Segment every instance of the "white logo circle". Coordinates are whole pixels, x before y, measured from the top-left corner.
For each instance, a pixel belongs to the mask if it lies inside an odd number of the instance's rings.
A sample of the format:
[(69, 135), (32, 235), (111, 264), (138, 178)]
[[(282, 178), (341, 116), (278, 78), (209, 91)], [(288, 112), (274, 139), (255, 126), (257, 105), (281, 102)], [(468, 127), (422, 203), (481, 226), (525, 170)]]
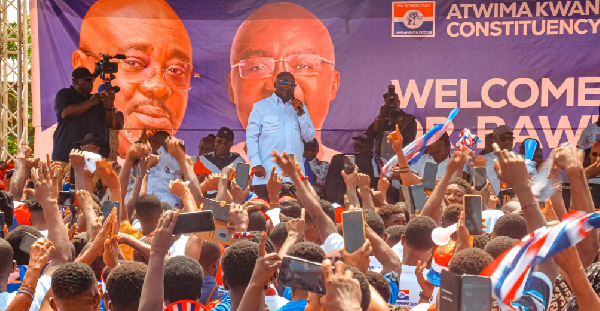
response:
[(423, 23), (423, 15), (420, 11), (416, 10), (410, 10), (405, 13), (404, 17), (405, 21), (405, 26), (408, 28), (412, 29), (416, 29), (420, 27)]

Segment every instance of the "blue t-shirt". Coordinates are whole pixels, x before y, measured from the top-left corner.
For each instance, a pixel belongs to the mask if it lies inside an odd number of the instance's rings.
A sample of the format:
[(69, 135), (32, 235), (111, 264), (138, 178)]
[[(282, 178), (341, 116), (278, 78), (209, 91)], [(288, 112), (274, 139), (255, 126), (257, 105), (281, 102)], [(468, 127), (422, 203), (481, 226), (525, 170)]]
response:
[(221, 302), (212, 309), (214, 311), (230, 311), (231, 309), (231, 304), (230, 293), (227, 291), (223, 296), (221, 299)]
[(533, 272), (529, 277), (526, 282), (522, 296), (512, 302), (511, 306), (516, 310), (523, 311), (544, 311), (548, 310), (553, 288), (553, 284), (546, 275), (540, 272)]
[(304, 311), (307, 304), (307, 300), (305, 299), (301, 299), (303, 300), (291, 301), (285, 305), (276, 310), (277, 311)]

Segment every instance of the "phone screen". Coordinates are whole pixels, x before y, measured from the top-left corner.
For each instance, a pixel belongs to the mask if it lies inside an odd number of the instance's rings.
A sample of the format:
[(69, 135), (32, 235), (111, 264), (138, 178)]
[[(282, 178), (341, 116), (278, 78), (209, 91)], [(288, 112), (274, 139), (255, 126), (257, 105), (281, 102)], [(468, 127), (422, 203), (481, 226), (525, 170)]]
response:
[(461, 311), (486, 311), (491, 310), (492, 303), (491, 300), (491, 281), (489, 278), (485, 277), (469, 275), (463, 275), (461, 282), (462, 285), (461, 290)]
[(471, 236), (472, 235), (482, 235), (482, 199), (480, 195), (465, 195), (463, 197), (465, 216), (465, 224)]
[(237, 184), (243, 189), (245, 190), (246, 189), (248, 185), (250, 169), (250, 165), (246, 163), (238, 163), (236, 167), (236, 175), (235, 179)]
[(438, 170), (438, 165), (434, 163), (428, 162), (425, 165), (423, 177), (423, 185), (424, 189), (432, 190), (435, 188), (436, 182), (436, 178)]
[(427, 198), (424, 191), (424, 187), (423, 184), (419, 184), (421, 185), (416, 185), (410, 186), (410, 190), (413, 201), (415, 211), (416, 210), (422, 211), (423, 208), (427, 200)]
[(215, 231), (215, 224), (213, 219), (213, 215), (212, 211), (196, 211), (198, 212), (180, 213), (179, 215), (173, 233), (176, 235), (181, 234), (201, 232), (208, 232)]
[(405, 186), (403, 185), (401, 190), (404, 200), (404, 201), (407, 206), (410, 215), (415, 213), (415, 209), (409, 186)]
[(12, 170), (7, 170), (5, 175), (6, 177), (6, 179), (11, 179), (13, 175), (14, 171), (14, 169), (10, 169)]
[(5, 216), (4, 212), (0, 212), (0, 238), (4, 239), (5, 238), (4, 234), (4, 230), (3, 230), (5, 223)]
[(23, 237), (19, 246), (20, 250), (28, 254), (30, 253), (30, 249), (33, 244), (38, 240), (38, 238), (31, 234), (27, 232), (26, 233)]
[(230, 205), (228, 204), (223, 207), (221, 207), (220, 202), (210, 199), (206, 199), (205, 202), (203, 210), (206, 211), (212, 211), (214, 220), (217, 220), (225, 222), (229, 222), (229, 217)]
[(280, 269), (279, 280), (280, 283), (286, 286), (323, 295), (325, 294), (325, 286), (323, 274), (322, 265), (319, 263), (307, 261), (302, 259), (289, 256), (284, 256)]
[(72, 206), (69, 206), (71, 216), (70, 227), (72, 228), (75, 223), (77, 223), (77, 216), (78, 218), (77, 211), (77, 207), (70, 205)]
[(365, 232), (363, 216), (363, 211), (346, 211), (342, 213), (342, 224), (344, 232), (344, 247), (348, 253), (353, 253), (360, 249), (365, 242)]
[(481, 191), (481, 190), (485, 185), (487, 181), (487, 171), (486, 167), (474, 167), (473, 170), (473, 178), (472, 180), (475, 191)]
[(57, 200), (57, 204), (60, 206), (68, 206), (73, 204), (74, 202), (74, 195), (75, 193), (71, 191), (60, 191)]
[(344, 162), (343, 160), (344, 166), (344, 172), (348, 175), (353, 173), (355, 168), (355, 159), (354, 155), (344, 155)]
[(119, 218), (120, 212), (120, 202), (116, 201), (105, 201), (104, 203), (103, 201), (102, 211), (104, 218), (105, 221), (115, 207), (117, 209), (116, 214), (117, 219)]

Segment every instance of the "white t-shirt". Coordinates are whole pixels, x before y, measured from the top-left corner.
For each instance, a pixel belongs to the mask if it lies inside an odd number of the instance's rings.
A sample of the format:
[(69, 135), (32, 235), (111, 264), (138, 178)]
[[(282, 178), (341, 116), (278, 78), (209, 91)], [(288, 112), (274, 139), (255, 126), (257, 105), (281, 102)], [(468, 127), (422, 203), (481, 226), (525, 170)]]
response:
[[(47, 292), (51, 286), (51, 276), (45, 275), (39, 278), (36, 288), (34, 298), (29, 311), (39, 311), (42, 302)], [(0, 311), (5, 311), (15, 297), (17, 292), (9, 293), (5, 292), (0, 294)]]
[(593, 124), (588, 125), (582, 132), (580, 137), (577, 143), (577, 147), (581, 148), (582, 149), (587, 149), (592, 147), (596, 142), (600, 140), (600, 127), (595, 123), (591, 123)]
[(332, 251), (344, 249), (344, 240), (342, 236), (337, 233), (331, 233), (327, 238), (324, 243), (321, 247), (325, 252), (326, 254)]
[(401, 259), (403, 259), (403, 246), (401, 242), (399, 242), (391, 248), (398, 256)]
[(274, 296), (265, 296), (265, 302), (270, 310), (276, 310), (282, 307), (288, 303), (290, 302), (286, 299), (277, 295)]
[(178, 256), (184, 256), (185, 254), (185, 248), (186, 244), (189, 239), (189, 236), (183, 235), (182, 235), (179, 239), (175, 241), (169, 250), (169, 253), (171, 257)]
[[(395, 304), (406, 308), (410, 310), (418, 304), (420, 297), (421, 288), (418, 283), (415, 273), (416, 266), (402, 265), (402, 274), (400, 275), (399, 286), (399, 291), (398, 298)], [(436, 297), (437, 295), (438, 288), (436, 287), (433, 292), (432, 297)], [(423, 273), (425, 278), (429, 270), (424, 268)]]
[[(415, 173), (416, 173), (421, 177), (423, 177), (426, 163), (432, 163), (437, 164), (433, 157), (428, 154), (423, 154), (416, 163), (410, 166), (410, 170)], [(438, 169), (436, 177), (440, 180), (445, 174), (449, 158), (446, 158), (445, 160), (438, 164)]]

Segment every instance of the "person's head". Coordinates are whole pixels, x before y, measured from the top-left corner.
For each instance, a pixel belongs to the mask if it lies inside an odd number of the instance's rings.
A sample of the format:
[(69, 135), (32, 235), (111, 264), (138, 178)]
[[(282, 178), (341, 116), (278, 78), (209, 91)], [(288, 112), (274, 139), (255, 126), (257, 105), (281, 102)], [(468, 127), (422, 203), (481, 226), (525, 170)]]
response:
[(426, 153), (437, 158), (438, 157), (442, 158), (445, 157), (450, 157), (451, 144), (450, 142), (449, 135), (445, 131), (440, 138), (435, 142), (432, 144), (427, 146), (426, 149)]
[(94, 86), (95, 76), (91, 73), (89, 69), (84, 67), (78, 67), (73, 70), (72, 75), (72, 83), (73, 87), (78, 93), (85, 94), (90, 94), (92, 91)]
[(216, 243), (208, 240), (203, 240), (203, 242), (200, 255), (199, 262), (202, 267), (205, 276), (215, 277), (218, 271), (221, 266), (221, 250), (220, 245)]
[[(367, 311), (371, 302), (371, 294), (369, 282), (368, 278), (360, 271), (356, 268), (351, 266), (346, 265), (346, 271), (351, 271), (354, 279), (358, 281), (360, 285), (361, 295), (361, 308), (363, 311)], [(322, 296), (315, 293), (308, 293), (307, 304), (304, 311), (335, 311), (339, 309), (325, 309), (326, 294)]]
[(294, 96), (306, 104), (315, 128), (321, 128), (329, 109), (329, 103), (335, 99), (340, 81), (339, 73), (335, 68), (335, 60), (334, 47), (328, 30), (314, 14), (299, 5), (286, 2), (266, 4), (254, 12), (239, 27), (232, 43), (230, 60), (231, 70), (228, 76), (228, 89), (231, 102), (236, 104), (237, 114), (244, 130), (254, 103), (271, 95), (276, 89), (276, 76), (282, 72), (290, 72), (295, 78)]
[(484, 249), (487, 244), (492, 240), (491, 235), (492, 234), (486, 233), (485, 234), (477, 236), (473, 239), (473, 247), (481, 249)]
[(35, 199), (31, 198), (27, 198), (24, 202), (26, 208), (29, 210), (30, 214), (30, 223), (34, 226), (40, 223), (44, 223), (45, 225), (45, 219), (43, 214), (43, 210), (40, 204)]
[(385, 229), (386, 227), (384, 221), (380, 215), (376, 212), (374, 210), (368, 209), (363, 210), (366, 224), (374, 231), (375, 235), (376, 234), (382, 238), (384, 237)]
[(204, 278), (202, 267), (198, 261), (186, 256), (175, 256), (166, 261), (164, 265), (164, 294), (166, 305), (177, 301), (190, 300), (194, 301), (200, 299)]
[(431, 236), (432, 231), (437, 227), (437, 223), (431, 218), (427, 216), (419, 216), (410, 220), (406, 226), (406, 230), (402, 239), (402, 243), (405, 252), (410, 251), (418, 252), (423, 254), (421, 261), (428, 261), (431, 256), (433, 247), (435, 246)]
[(11, 245), (6, 241), (4, 239), (0, 239), (0, 284), (7, 281), (9, 276), (16, 268), (16, 264), (13, 260), (13, 249)]
[(282, 222), (280, 222), (274, 227), (269, 236), (275, 247), (278, 252), (285, 242), (287, 238), (288, 233), (287, 232), (286, 223)]
[(463, 206), (462, 204), (450, 204), (446, 209), (443, 214), (441, 221), (441, 224), (443, 228), (453, 225), (457, 223), (461, 212), (462, 212)]
[(448, 270), (453, 273), (458, 275), (462, 275), (466, 274), (471, 275), (479, 275), (494, 259), (486, 252), (478, 248), (468, 248), (460, 251), (454, 255), (450, 261), (448, 266)]
[[(309, 213), (305, 213), (305, 229), (304, 236), (307, 241), (321, 244), (321, 243), (325, 241), (321, 241), (318, 229), (312, 219)], [(331, 203), (325, 200), (319, 199), (320, 206), (328, 217), (335, 223), (335, 209)]]
[(446, 190), (446, 194), (445, 195), (447, 200), (452, 204), (458, 204), (463, 205), (463, 196), (466, 194), (471, 194), (473, 191), (471, 186), (468, 182), (461, 178), (458, 177), (451, 180), (449, 185)]
[(156, 153), (160, 148), (161, 147), (163, 147), (166, 151), (166, 146), (168, 138), (171, 137), (169, 133), (165, 131), (159, 130), (160, 131), (155, 131), (150, 137), (150, 145), (152, 149), (152, 151)]
[(250, 241), (237, 241), (227, 248), (222, 259), (222, 274), (223, 286), (227, 289), (232, 291), (245, 290), (250, 281), (258, 255), (258, 244)]
[(321, 263), (326, 257), (324, 250), (318, 245), (314, 243), (305, 241), (306, 242), (300, 242), (295, 244), (288, 250), (287, 255), (295, 257), (314, 262)]
[(88, 133), (83, 139), (77, 142), (76, 143), (80, 150), (94, 153), (99, 154), (103, 144), (103, 139), (101, 135), (97, 133)]
[(493, 143), (497, 144), (501, 150), (507, 150), (511, 151), (513, 148), (514, 138), (513, 129), (505, 125), (501, 125), (493, 130)]
[(106, 281), (106, 289), (109, 295), (110, 299), (108, 306), (112, 311), (136, 311), (139, 307), (139, 303), (146, 273), (148, 268), (145, 264), (137, 262), (125, 262), (120, 264), (110, 272)]
[(513, 247), (519, 240), (515, 239), (505, 236), (500, 236), (493, 239), (485, 246), (484, 250), (489, 254), (495, 259), (497, 258), (507, 250)]
[(50, 298), (50, 306), (55, 311), (80, 311), (85, 310), (94, 311), (98, 310), (100, 302), (100, 295), (98, 289), (97, 281), (91, 267), (84, 263), (70, 262), (59, 267), (51, 276), (51, 282), (54, 296)]
[[(119, 133), (119, 153), (123, 158), (129, 145), (139, 139), (143, 128), (150, 129), (161, 129), (175, 132), (180, 126), (186, 110), (191, 77), (194, 75), (192, 65), (192, 45), (186, 29), (179, 17), (166, 1), (162, 0), (139, 1), (135, 0), (101, 0), (94, 3), (88, 11), (81, 24), (79, 48), (73, 53), (72, 62), (74, 67), (85, 67), (93, 70), (95, 64), (99, 59), (99, 53), (114, 55), (119, 53), (126, 55), (126, 59), (119, 63), (119, 69), (112, 82), (112, 86), (119, 86), (121, 91), (116, 97), (114, 104), (116, 109), (123, 112), (125, 117), (124, 129)], [(97, 85), (102, 82), (98, 78)]]
[(303, 156), (306, 160), (311, 161), (316, 158), (318, 153), (319, 153), (319, 144), (317, 140), (313, 138), (313, 140), (306, 142), (304, 142), (304, 152)]
[(17, 265), (28, 265), (29, 261), (29, 254), (24, 252), (20, 249), (20, 245), (23, 240), (29, 233), (37, 238), (43, 237), (39, 230), (34, 227), (25, 225), (20, 225), (16, 227), (6, 235), (5, 239), (11, 246), (13, 250), (13, 258), (16, 262)]
[(215, 151), (215, 144), (216, 136), (212, 134), (210, 134), (207, 136), (202, 138), (200, 141), (198, 146), (199, 156), (203, 155), (208, 154)]
[(381, 296), (387, 303), (391, 295), (391, 291), (390, 286), (388, 282), (384, 276), (380, 273), (373, 271), (368, 271), (364, 274), (367, 278), (369, 283)]
[(286, 200), (288, 201), (281, 202), (280, 205), (280, 214), (284, 215), (284, 216), (296, 219), (299, 219), (301, 215), (301, 210), (302, 208), (299, 202), (294, 200)]
[(492, 239), (502, 236), (506, 236), (515, 239), (520, 240), (528, 234), (527, 225), (524, 217), (520, 215), (516, 214), (506, 214), (497, 219), (492, 234)]
[(371, 135), (366, 133), (356, 137), (353, 137), (354, 143), (354, 153), (357, 155), (362, 155), (370, 157), (373, 155), (374, 139), (375, 138)]
[(590, 161), (593, 165), (600, 157), (600, 142), (596, 142), (591, 148), (590, 157)]
[(152, 194), (147, 194), (139, 197), (135, 204), (136, 215), (139, 220), (141, 225), (144, 232), (150, 232), (154, 230), (163, 211), (163, 209), (160, 201), (157, 197)]
[(483, 154), (493, 153), (493, 148), (492, 146), (494, 141), (493, 137), (493, 133), (490, 133), (486, 135), (484, 139), (484, 149), (482, 153)]
[(399, 205), (386, 204), (379, 208), (377, 212), (383, 220), (385, 225), (385, 228), (389, 228), (390, 226), (399, 225), (405, 225), (407, 221), (406, 217), (404, 212)]
[(215, 153), (217, 156), (224, 157), (229, 155), (234, 142), (234, 134), (232, 130), (226, 127), (221, 127), (218, 132), (215, 139)]
[(275, 91), (273, 92), (284, 102), (288, 102), (294, 97), (294, 93), (296, 85), (294, 75), (288, 72), (280, 72), (276, 77), (274, 84)]
[(266, 224), (267, 226), (267, 221), (265, 215), (262, 211), (256, 210), (252, 210), (254, 211), (248, 211), (248, 226), (247, 230), (250, 231), (267, 231)]
[(405, 234), (406, 230), (406, 226), (404, 225), (396, 225), (388, 227), (385, 231), (384, 238), (384, 239), (388, 245), (388, 246), (392, 247), (401, 241), (402, 236)]

